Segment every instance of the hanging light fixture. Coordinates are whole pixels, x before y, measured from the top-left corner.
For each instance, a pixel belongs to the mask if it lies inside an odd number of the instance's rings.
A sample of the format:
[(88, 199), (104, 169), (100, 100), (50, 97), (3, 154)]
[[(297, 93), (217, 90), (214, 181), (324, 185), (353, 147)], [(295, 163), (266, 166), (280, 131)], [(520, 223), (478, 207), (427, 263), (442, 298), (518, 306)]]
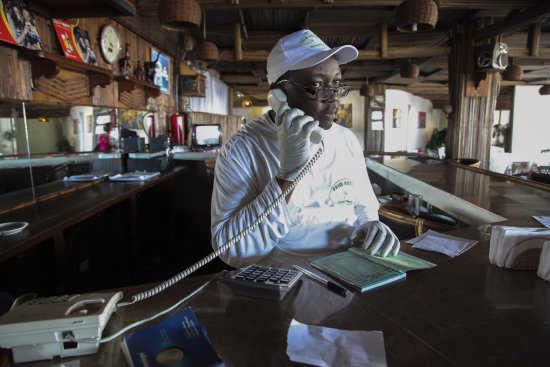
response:
[(199, 60), (209, 61), (213, 61), (217, 60), (219, 55), (219, 51), (216, 45), (212, 42), (206, 41), (206, 19), (204, 11), (203, 26), (203, 39), (201, 43), (197, 46), (194, 52), (193, 58)]
[(400, 71), (400, 76), (404, 78), (417, 78), (419, 75), (419, 66), (409, 61), (409, 62), (402, 65), (401, 64)]
[(371, 97), (375, 95), (375, 90), (373, 86), (368, 84), (368, 78), (367, 76), (365, 85), (362, 86), (359, 92), (361, 96), (367, 96)]
[(252, 100), (250, 99), (244, 99), (241, 104), (243, 108), (246, 108), (252, 106)]
[(397, 30), (403, 32), (412, 32), (434, 30), (438, 17), (438, 11), (437, 4), (432, 0), (406, 0), (396, 8), (395, 15), (395, 22), (397, 26)]
[(443, 107), (443, 112), (444, 112), (446, 116), (448, 116), (452, 113), (453, 109), (452, 105), (448, 104)]
[(502, 74), (502, 78), (503, 80), (512, 81), (520, 81), (523, 79), (524, 73), (521, 67), (517, 65), (514, 64), (509, 66), (506, 69)]
[(166, 29), (176, 31), (181, 31), (194, 29), (200, 27), (201, 17), (201, 9), (199, 4), (194, 0), (161, 0), (158, 9), (158, 16), (161, 26)]

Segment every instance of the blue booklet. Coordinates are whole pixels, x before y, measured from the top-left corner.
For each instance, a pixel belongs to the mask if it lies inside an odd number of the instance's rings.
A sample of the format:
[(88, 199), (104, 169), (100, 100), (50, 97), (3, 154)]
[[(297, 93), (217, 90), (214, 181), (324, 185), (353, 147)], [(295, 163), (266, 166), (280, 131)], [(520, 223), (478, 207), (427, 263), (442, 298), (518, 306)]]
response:
[(190, 307), (170, 317), (148, 327), (131, 332), (125, 335), (121, 345), (122, 350), (129, 365), (133, 367), (146, 366), (170, 366), (185, 367), (189, 366), (205, 367), (226, 366), (211, 344), (204, 327), (198, 323)]
[(337, 253), (312, 261), (310, 265), (323, 271), (356, 290), (363, 292), (379, 287), (406, 277), (406, 271), (413, 270), (426, 269), (436, 266), (435, 264), (415, 257), (400, 251), (396, 256), (389, 255), (385, 257), (370, 255), (368, 250), (352, 247), (346, 251)]

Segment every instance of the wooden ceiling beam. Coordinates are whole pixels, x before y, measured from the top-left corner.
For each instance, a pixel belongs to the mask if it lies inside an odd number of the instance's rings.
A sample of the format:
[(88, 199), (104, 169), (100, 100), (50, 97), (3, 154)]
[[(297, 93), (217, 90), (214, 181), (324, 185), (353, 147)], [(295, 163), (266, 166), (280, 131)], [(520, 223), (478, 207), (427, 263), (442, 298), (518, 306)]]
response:
[[(238, 4), (233, 4), (227, 0), (197, 0), (203, 9), (208, 8), (224, 9), (253, 8), (326, 8), (349, 7), (383, 7), (396, 6), (403, 2), (403, 0), (366, 0), (359, 2), (356, 0), (340, 0), (332, 2), (322, 2), (318, 0), (307, 1), (299, 0), (272, 1), (266, 0), (239, 0)], [(508, 0), (504, 1), (500, 0), (439, 0), (439, 9), (501, 9), (524, 8), (538, 5), (541, 1), (533, 0)], [(157, 4), (159, 0), (150, 0), (148, 1), (138, 1), (138, 10), (140, 6), (140, 3), (144, 4), (157, 1)]]
[(243, 50), (242, 50), (241, 29), (241, 24), (235, 22), (234, 27), (234, 41), (235, 59), (237, 60), (241, 60), (242, 58), (242, 54)]
[(528, 37), (528, 43), (527, 45), (529, 49), (529, 56), (538, 56), (540, 46), (541, 28), (542, 23), (536, 23), (529, 26)]
[(499, 35), (511, 34), (523, 30), (532, 24), (543, 22), (550, 19), (550, 0), (549, 0), (530, 8), (510, 18), (503, 21), (484, 28), (476, 32), (473, 37), (475, 41), (480, 41)]
[(528, 47), (508, 47), (508, 55), (509, 57), (520, 58), (536, 59), (538, 58), (542, 59), (546, 59), (550, 58), (550, 48), (539, 48), (538, 55), (537, 57), (533, 56), (530, 56), (530, 51)]
[(219, 77), (224, 83), (229, 84), (242, 84), (257, 85), (261, 83), (261, 79), (252, 75), (242, 74), (223, 74)]

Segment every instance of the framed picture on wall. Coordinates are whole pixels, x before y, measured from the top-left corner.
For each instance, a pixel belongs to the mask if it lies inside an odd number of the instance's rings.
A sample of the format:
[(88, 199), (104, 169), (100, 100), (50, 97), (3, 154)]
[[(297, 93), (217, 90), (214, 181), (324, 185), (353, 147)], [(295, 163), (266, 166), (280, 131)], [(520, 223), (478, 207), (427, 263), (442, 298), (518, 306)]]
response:
[(393, 120), (392, 118), (393, 123), (392, 124), (393, 128), (401, 128), (402, 120), (402, 110), (400, 109), (393, 109)]
[(340, 106), (337, 112), (336, 117), (337, 120), (339, 124), (345, 127), (350, 128), (352, 127), (352, 104), (340, 104)]
[(418, 127), (420, 129), (426, 128), (426, 112), (419, 112)]
[[(160, 91), (163, 93), (168, 94), (170, 93), (170, 62), (169, 58), (161, 53), (159, 56), (159, 51), (153, 48), (151, 50), (151, 60), (157, 60), (156, 67), (155, 66), (154, 84), (160, 87)], [(158, 60), (156, 59), (158, 55)]]
[(38, 34), (37, 26), (27, 3), (25, 0), (0, 0), (0, 41), (2, 41), (32, 49), (42, 50), (41, 40)]

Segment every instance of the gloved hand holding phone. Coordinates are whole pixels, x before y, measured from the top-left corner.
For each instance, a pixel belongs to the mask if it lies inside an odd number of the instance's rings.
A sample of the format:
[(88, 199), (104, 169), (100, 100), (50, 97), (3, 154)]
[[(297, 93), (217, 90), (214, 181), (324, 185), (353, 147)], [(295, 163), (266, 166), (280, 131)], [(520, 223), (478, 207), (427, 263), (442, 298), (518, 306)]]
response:
[(387, 256), (390, 252), (394, 257), (399, 252), (400, 246), (399, 240), (389, 227), (379, 221), (370, 221), (359, 226), (354, 230), (350, 236), (350, 239), (354, 242), (359, 242), (361, 247), (370, 251), (370, 255), (376, 255), (379, 251), (381, 256)]
[(278, 131), (278, 137), (280, 164), (279, 172), (277, 173), (277, 177), (289, 181), (294, 181), (303, 167), (305, 166), (309, 158), (310, 136), (312, 131), (318, 126), (319, 122), (314, 120), (311, 116), (305, 114), (302, 110), (295, 108), (290, 108), (286, 101), (280, 101), (279, 106), (272, 106), (276, 114), (275, 121)]

